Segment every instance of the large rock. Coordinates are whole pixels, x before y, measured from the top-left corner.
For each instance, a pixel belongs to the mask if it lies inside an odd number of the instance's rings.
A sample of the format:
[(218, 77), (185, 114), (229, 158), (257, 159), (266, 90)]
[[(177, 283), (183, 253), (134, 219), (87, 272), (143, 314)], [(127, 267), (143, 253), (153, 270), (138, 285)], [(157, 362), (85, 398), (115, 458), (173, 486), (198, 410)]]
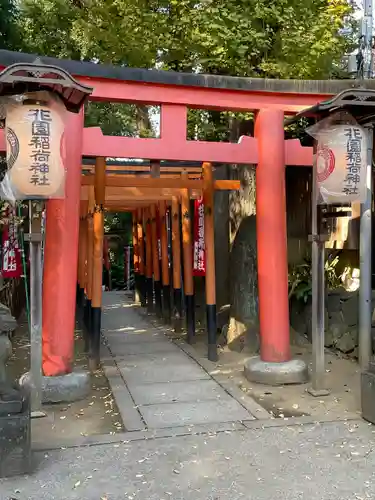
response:
[(344, 317), (341, 311), (337, 311), (328, 315), (328, 321), (325, 326), (325, 346), (330, 347), (335, 346), (337, 342), (347, 330), (347, 326), (345, 322)]
[(336, 292), (334, 291), (326, 294), (326, 308), (329, 314), (342, 311), (341, 310), (341, 297), (340, 292)]
[(344, 332), (342, 336), (336, 341), (335, 346), (337, 349), (344, 353), (348, 353), (353, 351), (358, 345), (358, 333), (357, 328), (353, 328), (355, 329), (350, 329)]
[(346, 299), (342, 299), (341, 304), (341, 309), (344, 317), (345, 323), (349, 326), (353, 326), (358, 324), (358, 293), (353, 293)]
[[(290, 323), (293, 329), (295, 329), (299, 334), (304, 335), (308, 335), (308, 324), (307, 319), (308, 311), (306, 310), (307, 306), (302, 301), (292, 298), (290, 302)], [(311, 327), (310, 329), (310, 337), (311, 335)]]

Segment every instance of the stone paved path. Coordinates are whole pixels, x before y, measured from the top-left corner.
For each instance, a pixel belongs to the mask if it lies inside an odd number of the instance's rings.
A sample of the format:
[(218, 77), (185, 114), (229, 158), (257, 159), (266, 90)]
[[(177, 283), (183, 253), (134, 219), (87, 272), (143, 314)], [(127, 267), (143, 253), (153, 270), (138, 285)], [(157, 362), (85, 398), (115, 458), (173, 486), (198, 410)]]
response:
[(111, 385), (125, 425), (128, 430), (172, 428), (183, 426), (253, 420), (254, 416), (212, 379), (208, 373), (158, 329), (154, 327), (140, 315), (136, 307), (122, 293), (110, 292), (103, 294), (103, 314), (102, 325), (105, 342), (102, 354), (104, 369)]

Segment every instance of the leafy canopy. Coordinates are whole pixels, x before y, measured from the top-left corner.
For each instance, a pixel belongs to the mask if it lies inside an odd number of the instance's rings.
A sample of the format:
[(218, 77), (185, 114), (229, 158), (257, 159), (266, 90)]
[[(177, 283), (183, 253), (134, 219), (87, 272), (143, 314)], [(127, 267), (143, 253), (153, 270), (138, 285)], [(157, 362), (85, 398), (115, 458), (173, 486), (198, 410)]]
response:
[(73, 57), (138, 67), (152, 67), (156, 64), (167, 69), (188, 70), (245, 76), (262, 76), (274, 78), (326, 78), (331, 76), (334, 64), (340, 62), (351, 41), (339, 31), (351, 21), (352, 8), (348, 0), (238, 0), (125, 0), (20, 0), (20, 23), (26, 45), (38, 52), (64, 57)]

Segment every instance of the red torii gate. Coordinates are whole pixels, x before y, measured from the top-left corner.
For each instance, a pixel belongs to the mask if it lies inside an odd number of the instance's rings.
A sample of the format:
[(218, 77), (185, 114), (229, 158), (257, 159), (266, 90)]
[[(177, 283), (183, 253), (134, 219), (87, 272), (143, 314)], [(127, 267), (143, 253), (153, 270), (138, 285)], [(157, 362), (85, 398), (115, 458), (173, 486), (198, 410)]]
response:
[[(261, 361), (281, 364), (290, 360), (285, 182), (285, 165), (312, 165), (312, 148), (303, 148), (298, 140), (284, 140), (284, 114), (294, 114), (307, 107), (311, 106), (352, 85), (353, 81), (309, 82), (253, 79), (187, 74), (113, 67), (84, 62), (61, 60), (43, 57), (40, 62), (65, 69), (80, 82), (94, 88), (89, 100), (161, 105), (161, 134), (159, 139), (145, 139), (109, 136), (103, 136), (99, 127), (83, 128), (83, 116), (70, 114), (65, 134), (68, 154), (68, 167), (65, 199), (48, 201), (43, 292), (43, 363), (49, 363), (48, 375), (59, 375), (69, 372), (73, 353), (75, 314), (75, 300), (78, 248), (78, 225), (80, 209), (81, 156), (135, 158), (247, 164), (256, 164), (256, 195), (259, 313), (261, 348)], [(242, 137), (237, 144), (187, 140), (187, 110), (193, 108), (256, 112), (255, 137)], [(11, 64), (35, 62), (35, 55), (0, 51), (0, 71)], [(0, 133), (0, 152), (5, 150), (4, 136)], [(54, 342), (59, 342), (59, 356), (55, 355)]]

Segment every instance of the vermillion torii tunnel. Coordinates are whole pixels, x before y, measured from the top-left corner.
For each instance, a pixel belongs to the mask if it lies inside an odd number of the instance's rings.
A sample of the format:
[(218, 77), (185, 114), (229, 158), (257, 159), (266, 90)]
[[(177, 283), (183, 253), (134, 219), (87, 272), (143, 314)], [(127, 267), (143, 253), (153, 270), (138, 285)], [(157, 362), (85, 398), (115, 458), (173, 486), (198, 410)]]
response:
[[(167, 290), (172, 277), (174, 293), (178, 296), (181, 285), (181, 262), (183, 260), (185, 295), (192, 297), (190, 220), (185, 216), (190, 199), (203, 196), (205, 206), (206, 290), (208, 357), (213, 361), (217, 360), (216, 335), (215, 261), (213, 226), (213, 194), (215, 190), (239, 190), (238, 181), (214, 180), (213, 173), (214, 164), (256, 164), (256, 207), (259, 302), (260, 358), (262, 362), (281, 364), (290, 362), (285, 181), (285, 166), (312, 166), (313, 148), (302, 147), (298, 140), (284, 140), (284, 116), (295, 114), (347, 88), (346, 81), (304, 82), (237, 78), (130, 69), (43, 57), (39, 60), (43, 64), (62, 68), (82, 84), (92, 88), (90, 100), (161, 105), (160, 139), (151, 139), (105, 136), (99, 127), (84, 128), (82, 114), (70, 114), (65, 139), (69, 153), (65, 200), (48, 200), (43, 291), (43, 372), (47, 377), (68, 374), (72, 368), (75, 320), (75, 304), (77, 275), (81, 294), (85, 293), (90, 307), (91, 335), (87, 342), (93, 368), (99, 363), (104, 211), (130, 211), (133, 215), (134, 266), (137, 291), (143, 304), (149, 304), (169, 319)], [(244, 136), (236, 143), (187, 141), (187, 108), (255, 112), (255, 137)], [(119, 158), (149, 159), (151, 163), (147, 178), (135, 167), (126, 166), (127, 174), (115, 173), (106, 167), (108, 157)], [(35, 55), (0, 51), (0, 70), (12, 64), (33, 64)], [(166, 206), (171, 207), (172, 220), (173, 274), (169, 277), (165, 219)], [(161, 230), (161, 270), (156, 264), (155, 225), (158, 220)], [(84, 158), (94, 158), (95, 164), (89, 171), (82, 166)], [(306, 372), (299, 366), (294, 381), (304, 381)], [(180, 233), (177, 229), (180, 219), (182, 224), (182, 255), (180, 255)], [(162, 161), (181, 163), (174, 171)], [(194, 336), (194, 327), (191, 321), (187, 326), (190, 339)], [(0, 151), (5, 151), (5, 139), (0, 135)], [(190, 170), (183, 163), (195, 162), (199, 165)], [(155, 289), (155, 303), (151, 304), (152, 281)], [(192, 305), (189, 298), (186, 306), (191, 311)]]

